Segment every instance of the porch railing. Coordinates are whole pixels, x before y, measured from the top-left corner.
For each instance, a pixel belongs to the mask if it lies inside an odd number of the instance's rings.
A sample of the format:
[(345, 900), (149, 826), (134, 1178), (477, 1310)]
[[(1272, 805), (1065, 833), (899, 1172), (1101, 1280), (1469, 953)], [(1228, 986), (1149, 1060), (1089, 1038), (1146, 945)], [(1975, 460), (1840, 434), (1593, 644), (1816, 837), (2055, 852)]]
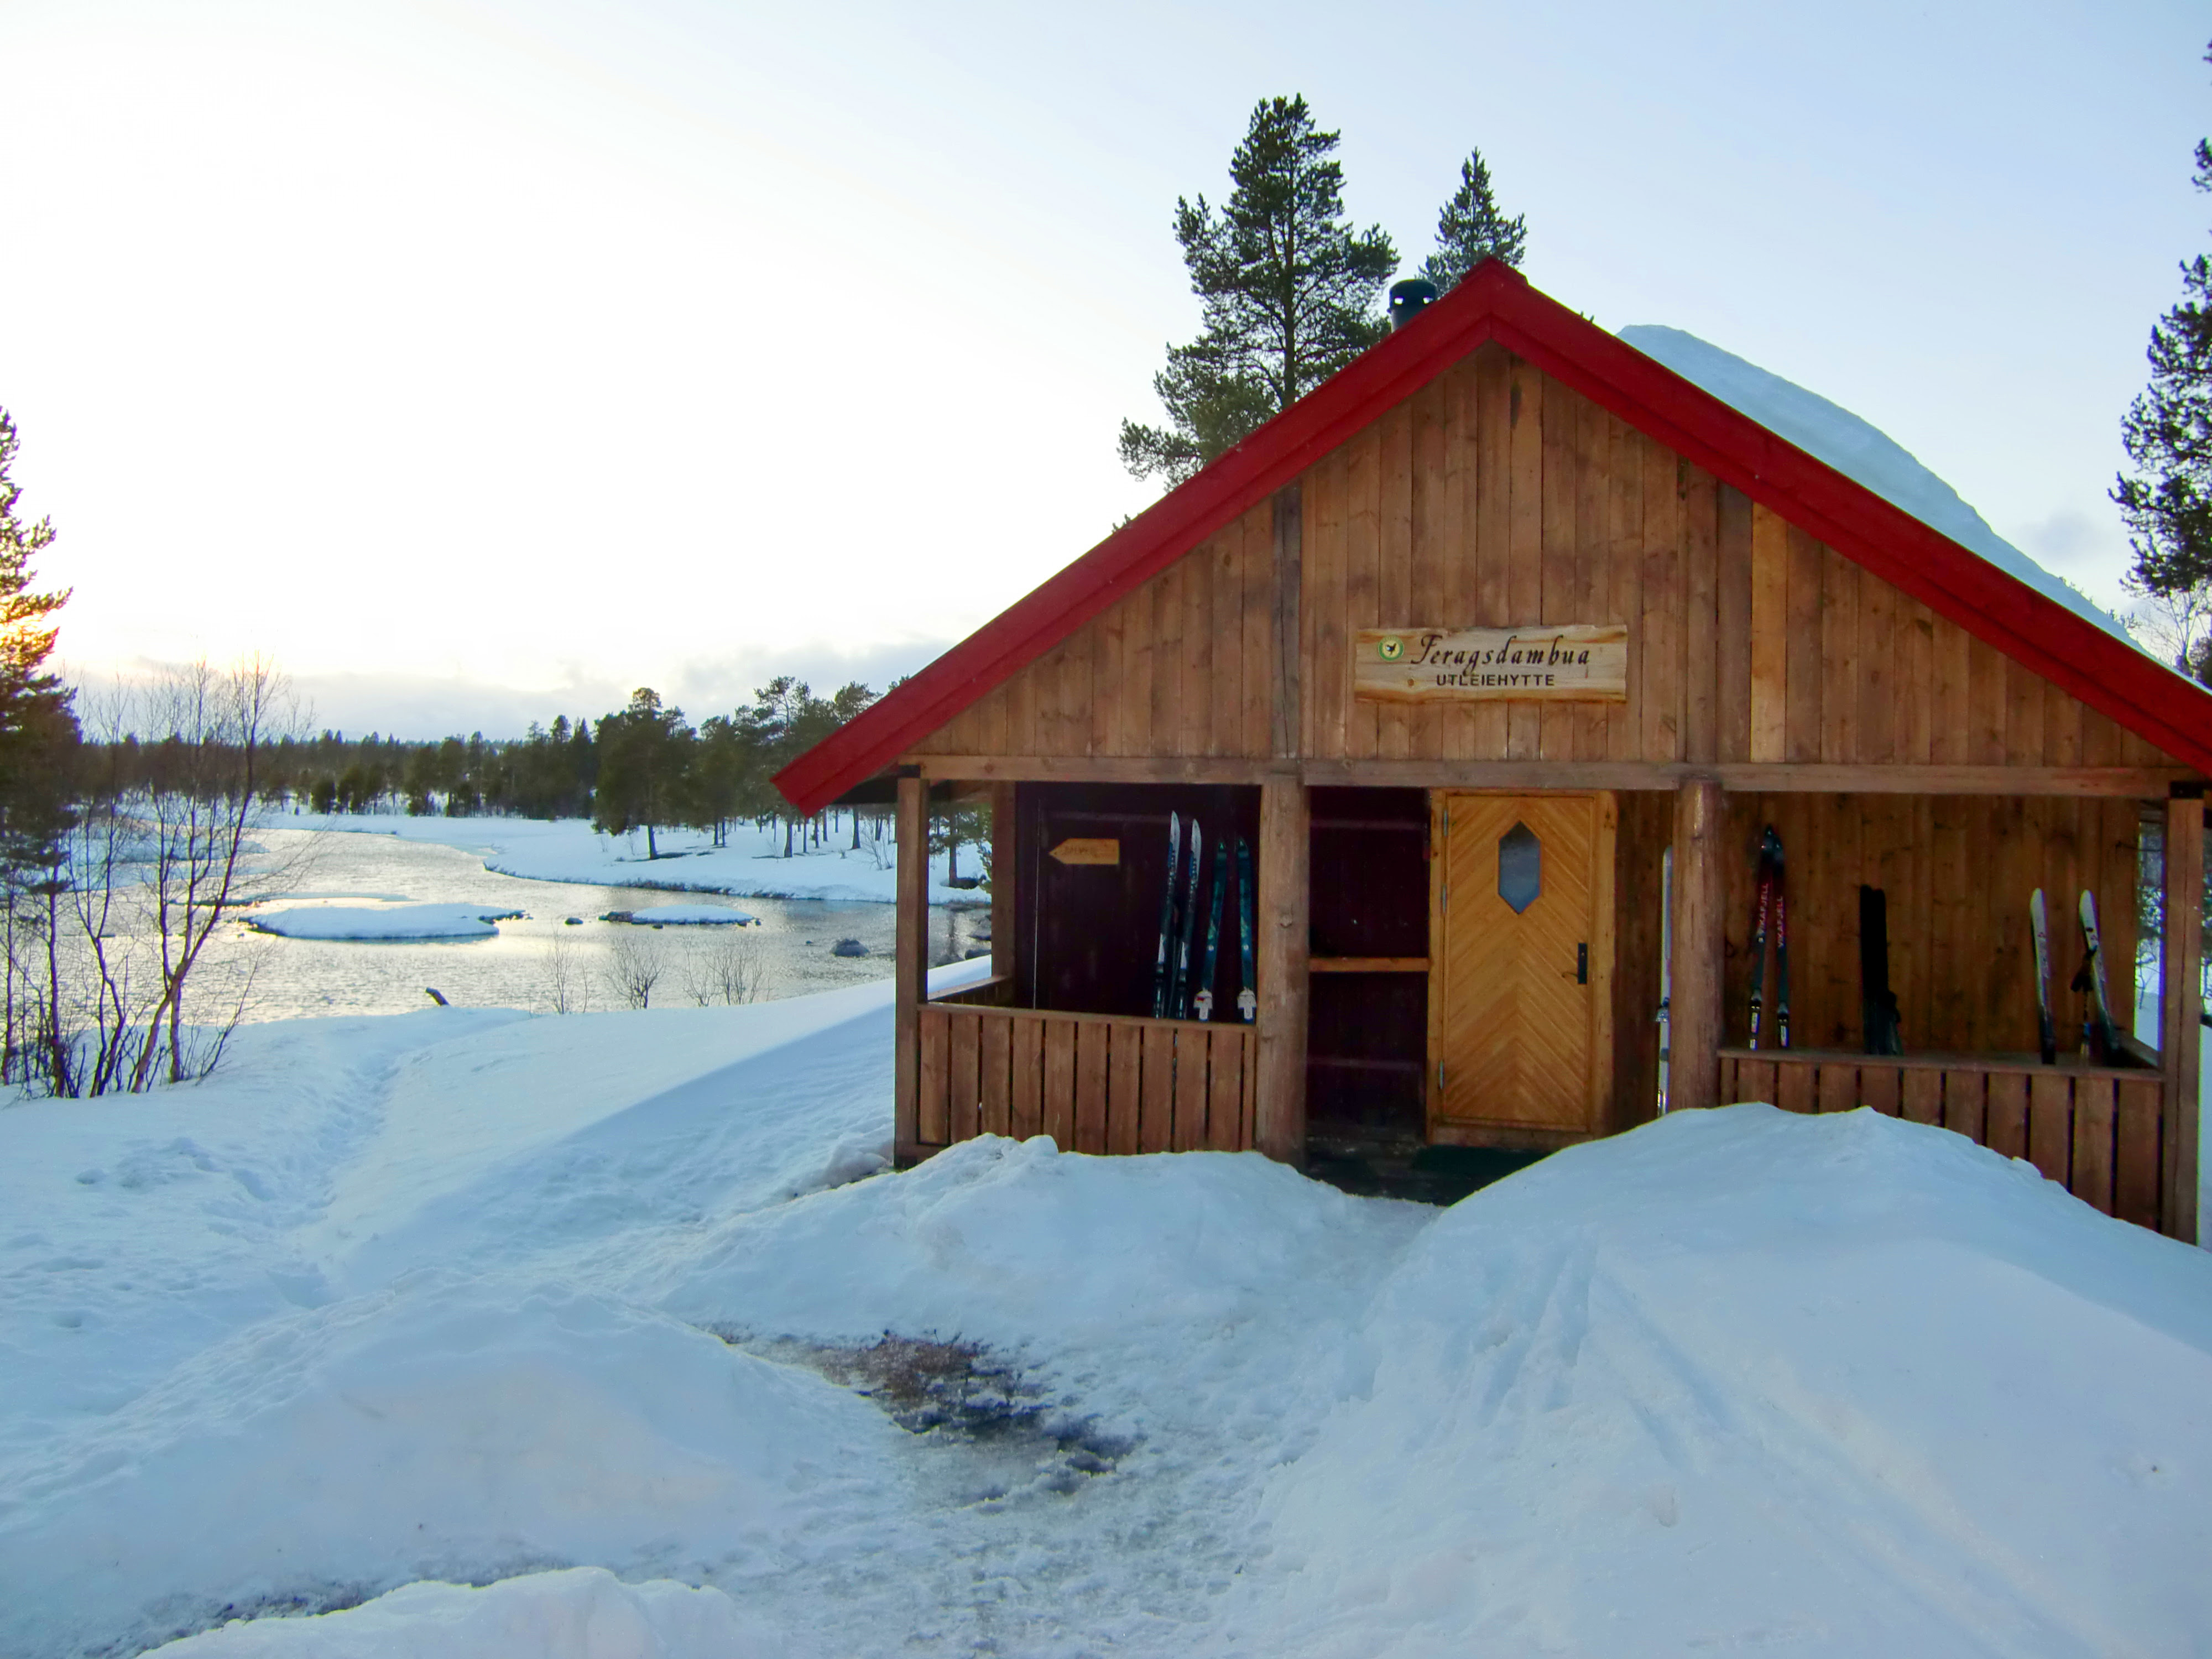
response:
[(2103, 1212), (2156, 1230), (2160, 1223), (2160, 1157), (2164, 1083), (2156, 1070), (2072, 1065), (2044, 1066), (2027, 1056), (1943, 1055), (1873, 1056), (1845, 1051), (1724, 1048), (1720, 1051), (1721, 1103), (1759, 1100), (1803, 1113), (1850, 1110), (1863, 1104), (1891, 1115), (1952, 1129), (2005, 1156), (2027, 1158), (2042, 1173)]
[[(929, 1150), (988, 1133), (1024, 1138), (1048, 1133), (1064, 1151), (1117, 1154), (1196, 1150), (1243, 1151), (1254, 1146), (1258, 1048), (1256, 1026), (1041, 1011), (947, 999), (927, 1002), (920, 1011), (920, 1079), (917, 1105), (918, 1140)], [(972, 999), (996, 981), (957, 994)]]

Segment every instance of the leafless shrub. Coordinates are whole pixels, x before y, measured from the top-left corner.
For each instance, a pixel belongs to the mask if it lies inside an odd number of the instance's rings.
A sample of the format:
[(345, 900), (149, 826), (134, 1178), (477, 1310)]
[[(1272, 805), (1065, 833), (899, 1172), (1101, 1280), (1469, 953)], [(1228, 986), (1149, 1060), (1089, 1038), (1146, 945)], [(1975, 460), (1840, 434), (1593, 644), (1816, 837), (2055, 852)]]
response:
[(584, 967), (576, 942), (564, 933), (553, 936), (547, 952), (544, 967), (545, 994), (550, 1011), (556, 1014), (585, 1012), (587, 999)]
[[(36, 880), (17, 890), (10, 914), (7, 1049), (32, 1061), (31, 1084), (57, 1096), (100, 1095), (206, 1075), (248, 1008), (262, 951), (207, 950), (245, 908), (295, 888), (307, 872), (306, 855), (274, 856), (254, 838), (273, 815), (266, 768), (271, 747), (306, 724), (283, 676), (256, 657), (225, 669), (201, 662), (165, 669), (147, 681), (81, 698), (84, 726), (99, 742), (100, 762), (82, 778), (70, 825)], [(28, 1043), (18, 1042), (15, 985), (35, 985)]]
[(766, 957), (756, 930), (742, 926), (716, 929), (717, 937), (693, 953), (685, 970), (685, 987), (698, 1006), (720, 1005), (737, 1006), (762, 1000), (766, 993), (769, 972)]
[(668, 965), (665, 950), (657, 932), (622, 925), (617, 931), (610, 951), (605, 974), (613, 999), (624, 1006), (636, 1010), (649, 1007), (652, 991), (666, 975)]

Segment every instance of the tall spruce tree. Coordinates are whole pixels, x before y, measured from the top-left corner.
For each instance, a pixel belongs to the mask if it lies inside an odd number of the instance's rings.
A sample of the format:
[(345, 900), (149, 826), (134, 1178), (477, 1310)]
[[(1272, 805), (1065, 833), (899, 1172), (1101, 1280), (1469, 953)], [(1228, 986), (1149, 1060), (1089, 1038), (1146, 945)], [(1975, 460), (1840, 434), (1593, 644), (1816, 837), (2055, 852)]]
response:
[[(2130, 585), (2179, 611), (2201, 611), (2212, 603), (2212, 257), (2202, 253), (2180, 265), (2185, 296), (2153, 326), (2147, 356), (2152, 370), (2148, 386), (2132, 403), (2123, 422), (2121, 436), (2134, 472), (2119, 474), (2112, 495), (2127, 526), (2135, 558)], [(2180, 667), (2212, 684), (2212, 655), (2201, 640), (2185, 642)], [(2212, 140), (2203, 140), (2195, 149), (2195, 188), (2212, 194)]]
[(23, 870), (52, 864), (56, 839), (66, 824), (69, 761), (79, 738), (70, 691), (46, 665), (58, 635), (52, 617), (70, 597), (68, 591), (33, 591), (33, 559), (55, 539), (51, 520), (26, 523), (17, 514), (21, 489), (10, 475), (21, 440), (7, 410), (0, 408), (0, 870), (10, 881)]
[(1505, 217), (1495, 202), (1489, 172), (1478, 148), (1462, 164), (1459, 186), (1440, 211), (1436, 236), (1436, 249), (1425, 260), (1420, 272), (1441, 294), (1448, 292), (1485, 258), (1496, 258), (1517, 269), (1524, 257), (1526, 246), (1525, 215)]
[(1153, 386), (1170, 419), (1166, 428), (1123, 422), (1119, 441), (1120, 458), (1134, 476), (1180, 482), (1337, 371), (1380, 337), (1385, 325), (1376, 302), (1396, 264), (1395, 248), (1379, 226), (1356, 232), (1344, 216), (1338, 132), (1318, 131), (1303, 96), (1259, 102), (1230, 162), (1232, 192), (1218, 211), (1204, 198), (1178, 200), (1174, 230), (1202, 309), (1203, 331), (1189, 345), (1173, 347)]

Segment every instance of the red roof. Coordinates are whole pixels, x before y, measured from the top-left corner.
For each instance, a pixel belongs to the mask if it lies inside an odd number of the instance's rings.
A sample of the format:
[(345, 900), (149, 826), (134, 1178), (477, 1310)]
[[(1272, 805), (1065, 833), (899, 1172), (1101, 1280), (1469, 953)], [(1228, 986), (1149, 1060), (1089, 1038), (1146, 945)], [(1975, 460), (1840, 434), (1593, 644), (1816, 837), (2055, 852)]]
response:
[(814, 811), (887, 764), (1479, 347), (1493, 340), (2183, 762), (2212, 773), (2212, 695), (1921, 521), (1536, 289), (1508, 265), (1491, 260), (1406, 328), (1390, 336), (776, 775), (775, 786), (800, 811)]

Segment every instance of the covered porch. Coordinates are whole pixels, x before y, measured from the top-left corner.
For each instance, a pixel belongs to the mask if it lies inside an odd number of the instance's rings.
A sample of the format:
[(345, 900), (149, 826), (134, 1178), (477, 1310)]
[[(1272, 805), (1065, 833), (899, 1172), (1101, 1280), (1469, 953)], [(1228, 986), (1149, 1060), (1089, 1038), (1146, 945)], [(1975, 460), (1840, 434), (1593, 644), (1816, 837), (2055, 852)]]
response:
[[(1329, 769), (1212, 768), (1212, 777), (936, 778), (938, 790), (988, 800), (994, 814), (993, 960), (987, 981), (933, 1000), (924, 994), (925, 892), (920, 878), (932, 780), (917, 766), (899, 780), (898, 1153), (908, 1163), (976, 1133), (1049, 1134), (1065, 1148), (1097, 1154), (1251, 1148), (1303, 1165), (1310, 1146), (1353, 1123), (1438, 1146), (1546, 1149), (1627, 1129), (1663, 1110), (1759, 1099), (1798, 1112), (1873, 1109), (1951, 1130), (2036, 1167), (2103, 1212), (2169, 1233), (2193, 1232), (2195, 1140), (2195, 1091), (2201, 934), (2158, 919), (2199, 915), (2204, 821), (2198, 787), (2141, 769), (1718, 768), (1542, 767), (1540, 792), (1521, 768), (1395, 767), (1371, 783)], [(1467, 981), (1447, 979), (1455, 927), (1494, 928), (1505, 911), (1457, 913), (1437, 851), (1447, 803), (1583, 796), (1602, 803), (1607, 842), (1579, 932), (1589, 1024), (1584, 1115), (1531, 1114), (1500, 1097), (1470, 1109), (1451, 1087), (1453, 1009)], [(1198, 817), (1223, 846), (1248, 836), (1257, 875), (1257, 1019), (1236, 1017), (1233, 948), (1224, 939), (1215, 1019), (1158, 1018), (1147, 1006), (1170, 811)], [(1788, 846), (1793, 989), (1792, 1046), (1747, 1043), (1753, 847), (1769, 823)], [(1863, 1052), (1855, 902), (1862, 884), (1886, 890), (1905, 1054)], [(2085, 888), (2097, 896), (2121, 1051), (2094, 1063), (2081, 1048), (2082, 1000), (2068, 988), (2081, 956), (2073, 900)], [(2048, 891), (2058, 1064), (2039, 1064), (2027, 895)], [(2156, 932), (2158, 1030), (2134, 1032), (2139, 902)], [(1060, 863), (1048, 855), (1074, 836), (1113, 846), (1113, 863)]]

